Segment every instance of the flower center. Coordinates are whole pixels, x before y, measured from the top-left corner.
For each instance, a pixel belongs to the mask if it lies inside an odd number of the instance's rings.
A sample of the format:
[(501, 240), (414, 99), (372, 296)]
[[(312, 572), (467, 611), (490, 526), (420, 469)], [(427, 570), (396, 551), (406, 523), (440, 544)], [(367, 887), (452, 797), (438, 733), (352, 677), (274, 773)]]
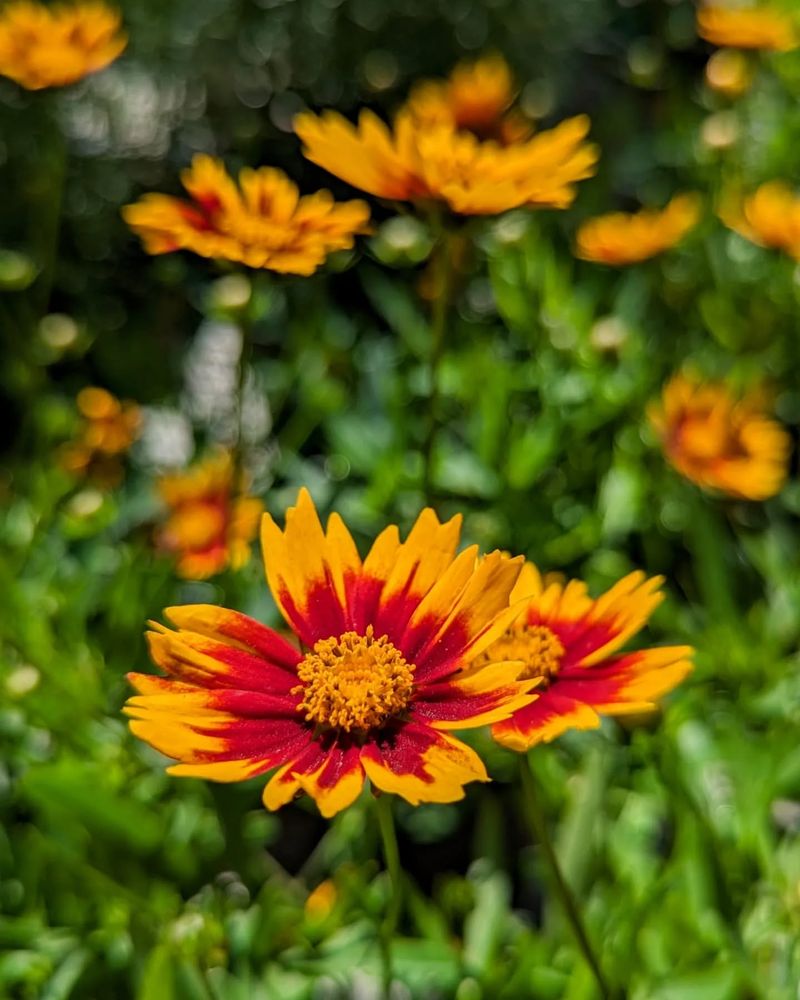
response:
[(548, 627), (541, 625), (524, 625), (511, 628), (484, 653), (482, 658), (487, 662), (498, 662), (508, 660), (520, 660), (526, 664), (526, 668), (519, 679), (542, 678), (542, 686), (546, 687), (559, 672), (563, 655), (565, 651), (561, 641)]
[(338, 636), (318, 641), (300, 663), (297, 672), (302, 683), (292, 690), (293, 694), (303, 694), (303, 699), (296, 709), (305, 713), (306, 720), (320, 726), (349, 732), (355, 730), (363, 732), (380, 727), (391, 717), (403, 711), (411, 700), (414, 684), (414, 665), (409, 663), (385, 635), (375, 639), (373, 629), (370, 625), (363, 636), (351, 631)]

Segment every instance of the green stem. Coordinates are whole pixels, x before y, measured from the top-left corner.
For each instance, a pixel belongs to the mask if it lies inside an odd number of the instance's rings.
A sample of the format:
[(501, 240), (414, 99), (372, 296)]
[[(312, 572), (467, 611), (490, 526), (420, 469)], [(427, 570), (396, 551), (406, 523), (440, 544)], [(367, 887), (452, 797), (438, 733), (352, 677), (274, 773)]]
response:
[(725, 555), (730, 546), (730, 536), (716, 506), (698, 490), (693, 490), (689, 509), (688, 540), (690, 549), (694, 557), (694, 570), (701, 598), (706, 610), (719, 622), (735, 622), (738, 616), (735, 599), (731, 589), (731, 572), (726, 562)]
[(580, 911), (570, 888), (564, 876), (548, 832), (547, 823), (539, 796), (535, 778), (529, 757), (525, 755), (520, 763), (522, 785), (530, 821), (551, 873), (552, 881), (576, 940), (586, 962), (594, 976), (603, 1000), (611, 1000), (618, 995), (612, 991), (606, 981), (586, 931)]
[(390, 878), (390, 901), (380, 927), (380, 939), (383, 970), (383, 983), (384, 995), (388, 999), (391, 993), (392, 972), (391, 949), (392, 942), (399, 918), (402, 900), (402, 871), (390, 795), (378, 795), (375, 799), (375, 804), (386, 867)]
[(62, 209), (67, 169), (67, 144), (58, 121), (55, 100), (52, 96), (47, 110), (49, 119), (48, 126), (52, 137), (48, 153), (45, 157), (46, 171), (45, 183), (46, 193), (42, 200), (43, 210), (39, 231), (36, 237), (37, 251), (41, 269), (38, 279), (33, 286), (34, 310), (39, 318), (48, 312), (56, 268)]
[(453, 258), (453, 242), (448, 232), (442, 229), (434, 251), (433, 268), (436, 295), (432, 306), (429, 364), (429, 393), (427, 403), (427, 428), (423, 446), (423, 492), (426, 504), (432, 505), (434, 500), (433, 471), (436, 439), (439, 427), (438, 413), (439, 405), (439, 372), (446, 336), (451, 303), (454, 273)]
[(234, 497), (242, 496), (246, 493), (245, 470), (246, 466), (245, 455), (245, 415), (247, 373), (252, 352), (252, 341), (250, 320), (247, 311), (243, 309), (238, 324), (241, 336), (241, 349), (238, 368), (237, 393), (235, 402), (236, 434), (233, 452), (233, 465), (232, 492)]

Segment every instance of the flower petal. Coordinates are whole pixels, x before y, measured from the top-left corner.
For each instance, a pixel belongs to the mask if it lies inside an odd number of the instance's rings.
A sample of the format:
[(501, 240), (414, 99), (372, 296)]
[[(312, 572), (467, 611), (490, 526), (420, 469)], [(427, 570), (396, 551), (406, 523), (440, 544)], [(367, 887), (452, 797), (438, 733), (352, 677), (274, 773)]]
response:
[(525, 666), (519, 662), (493, 663), (468, 674), (458, 675), (452, 680), (420, 685), (412, 710), (413, 718), (424, 721), (436, 729), (458, 729), (475, 728), (496, 722), (509, 716), (534, 700), (538, 696), (531, 690), (540, 683), (540, 678), (518, 679)]
[(589, 670), (574, 669), (559, 677), (558, 688), (560, 694), (584, 702), (599, 712), (612, 715), (651, 709), (655, 702), (684, 679), (692, 669), (691, 657), (693, 650), (688, 645), (656, 648), (634, 652), (611, 659)]
[(600, 724), (600, 718), (592, 708), (572, 698), (563, 697), (553, 689), (544, 692), (533, 702), (514, 714), (512, 718), (494, 724), (491, 730), (493, 738), (502, 745), (518, 752), (523, 752), (539, 742), (549, 742), (569, 729), (586, 729), (597, 728)]
[(488, 775), (481, 760), (473, 750), (454, 738), (424, 725), (411, 722), (383, 733), (377, 740), (369, 743), (361, 750), (361, 762), (372, 784), (381, 791), (400, 795), (414, 806), (424, 802), (454, 802), (464, 797), (464, 784), (471, 781), (489, 781)]

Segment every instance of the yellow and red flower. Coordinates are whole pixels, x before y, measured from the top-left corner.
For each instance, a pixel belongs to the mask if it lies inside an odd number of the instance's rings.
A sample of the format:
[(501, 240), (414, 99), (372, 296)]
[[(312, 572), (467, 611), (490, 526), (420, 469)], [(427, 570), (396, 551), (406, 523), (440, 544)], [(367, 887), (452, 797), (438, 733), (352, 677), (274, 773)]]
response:
[(700, 214), (700, 198), (693, 194), (682, 194), (673, 198), (663, 210), (646, 209), (634, 214), (615, 212), (587, 220), (579, 227), (576, 237), (576, 255), (580, 258), (609, 265), (622, 266), (640, 262), (653, 257), (673, 247), (697, 224)]
[(490, 55), (474, 61), (459, 63), (446, 80), (424, 80), (413, 87), (404, 108), (420, 126), (444, 125), (472, 133), (480, 139), (492, 139), (504, 146), (527, 139), (533, 131), (532, 123), (512, 106), (517, 92), (511, 72), (505, 60), (500, 55)]
[(512, 601), (524, 601), (524, 609), (507, 631), (485, 654), (489, 658), (518, 659), (526, 665), (522, 676), (540, 680), (533, 700), (491, 727), (494, 739), (515, 751), (525, 751), (537, 743), (552, 740), (569, 729), (588, 729), (600, 726), (600, 717), (649, 712), (657, 708), (657, 701), (679, 683), (691, 669), (691, 646), (672, 646), (620, 652), (629, 639), (641, 630), (663, 597), (660, 577), (648, 579), (640, 572), (631, 573), (598, 598), (589, 597), (585, 583), (574, 580), (565, 583), (544, 579), (534, 565), (527, 562), (512, 593)]
[(228, 452), (207, 458), (186, 471), (162, 476), (157, 488), (170, 513), (158, 533), (158, 546), (177, 556), (176, 569), (181, 576), (191, 579), (204, 579), (229, 567), (239, 570), (250, 558), (250, 543), (256, 535), (263, 505), (259, 499), (237, 494), (233, 463)]
[(82, 424), (75, 440), (68, 443), (61, 448), (60, 459), (62, 467), (71, 473), (84, 475), (101, 487), (117, 485), (122, 476), (122, 464), (119, 457), (127, 452), (139, 434), (141, 423), (141, 411), (134, 402), (119, 400), (106, 390), (98, 387), (86, 387), (79, 392), (76, 401), (78, 410), (82, 418)]
[(296, 642), (235, 611), (205, 605), (170, 608), (165, 612), (176, 628), (157, 625), (149, 635), (151, 654), (168, 678), (133, 673), (129, 678), (139, 694), (126, 704), (134, 733), (177, 762), (169, 773), (225, 781), (237, 781), (276, 770), (264, 789), (264, 805), (276, 810), (302, 791), (312, 796), (327, 818), (353, 803), (368, 777), (375, 790), (398, 794), (411, 803), (456, 801), (464, 796), (464, 783), (489, 780), (479, 756), (450, 732), (499, 721), (530, 702), (533, 680), (519, 681), (520, 663), (492, 662), (474, 670), (470, 665), (505, 631), (514, 615), (508, 600), (520, 570), (520, 560), (495, 552), (479, 560), (474, 546), (456, 555), (461, 518), (441, 524), (432, 509), (424, 509), (404, 543), (393, 525), (381, 533), (363, 561), (343, 521), (334, 513), (324, 531), (310, 496), (303, 490), (282, 531), (268, 514), (263, 517), (262, 542), (268, 584)]
[[(590, 126), (587, 116), (572, 117), (553, 129), (529, 137), (527, 128), (521, 133), (518, 120), (504, 108), (511, 95), (510, 75), (495, 61), (483, 61), (456, 71), (448, 84), (424, 84), (397, 113), (391, 128), (369, 110), (361, 110), (357, 126), (331, 110), (320, 115), (301, 113), (295, 120), (295, 130), (303, 142), (305, 157), (349, 183), (379, 198), (420, 203), (443, 202), (457, 215), (490, 215), (525, 206), (536, 208), (566, 208), (574, 201), (576, 183), (592, 175), (599, 154), (595, 146), (584, 142)], [(484, 97), (478, 87), (487, 79), (492, 83)]]
[(719, 209), (720, 218), (729, 227), (752, 242), (764, 247), (780, 250), (796, 260), (800, 260), (800, 198), (785, 181), (774, 180), (761, 185), (751, 196), (739, 197), (730, 191), (723, 199)]
[(768, 5), (746, 7), (708, 4), (699, 8), (697, 12), (697, 25), (700, 36), (715, 45), (723, 47), (775, 51), (788, 51), (797, 47), (800, 41), (796, 22), (788, 13)]
[(127, 39), (121, 28), (121, 18), (119, 12), (98, 1), (48, 5), (28, 0), (13, 0), (0, 10), (0, 75), (8, 77), (30, 90), (69, 85), (105, 67), (115, 60), (126, 47)]
[(779, 492), (785, 480), (791, 443), (788, 433), (766, 413), (764, 393), (755, 390), (738, 397), (724, 382), (704, 382), (694, 376), (678, 374), (665, 386), (660, 403), (649, 408), (650, 421), (660, 438), (667, 459), (683, 476), (704, 488), (717, 490), (737, 498), (763, 500)]
[(141, 238), (147, 253), (160, 254), (186, 249), (201, 256), (241, 263), (248, 267), (309, 276), (335, 251), (352, 248), (357, 234), (366, 232), (370, 208), (361, 200), (337, 203), (329, 192), (323, 190), (300, 198), (297, 186), (280, 170), (267, 167), (240, 170), (238, 187), (220, 161), (205, 155), (197, 155), (181, 177), (191, 201), (156, 193), (147, 194), (138, 202), (123, 208), (123, 218)]

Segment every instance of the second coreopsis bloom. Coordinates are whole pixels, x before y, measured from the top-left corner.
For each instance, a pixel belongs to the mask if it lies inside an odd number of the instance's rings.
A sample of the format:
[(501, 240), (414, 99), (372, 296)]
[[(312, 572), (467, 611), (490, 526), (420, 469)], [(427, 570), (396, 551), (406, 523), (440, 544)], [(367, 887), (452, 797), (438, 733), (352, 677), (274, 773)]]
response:
[(27, 89), (34, 90), (63, 86), (77, 82), (89, 74), (104, 68), (117, 58), (126, 47), (127, 39), (121, 28), (120, 13), (100, 2), (80, 2), (48, 5), (29, 0), (13, 0), (0, 10), (0, 75), (9, 77)]
[[(445, 92), (413, 92), (408, 103), (400, 109), (391, 127), (371, 112), (363, 109), (355, 126), (336, 112), (298, 114), (294, 128), (304, 144), (304, 154), (312, 161), (361, 190), (381, 198), (420, 203), (443, 202), (452, 212), (463, 215), (490, 215), (521, 207), (566, 208), (574, 201), (576, 183), (592, 175), (598, 155), (596, 147), (584, 141), (590, 125), (587, 116), (573, 117), (550, 130), (500, 143), (485, 133), (502, 127), (502, 119), (497, 119), (509, 95), (502, 73), (474, 67), (463, 71), (467, 86), (451, 81)], [(483, 102), (475, 85), (477, 73), (494, 81)]]
[(238, 493), (233, 463), (228, 452), (208, 457), (185, 471), (162, 476), (158, 484), (158, 491), (169, 512), (158, 534), (158, 546), (175, 555), (178, 574), (189, 579), (204, 579), (229, 567), (236, 570), (246, 563), (250, 556), (250, 544), (256, 535), (263, 505), (259, 499)]
[(785, 479), (790, 448), (790, 436), (765, 410), (764, 395), (756, 390), (738, 397), (724, 382), (703, 382), (693, 376), (678, 374), (665, 386), (660, 403), (650, 408), (650, 421), (659, 435), (667, 458), (682, 475), (704, 488), (717, 490), (737, 498), (763, 500), (779, 492)]
[(533, 701), (491, 727), (495, 740), (515, 751), (523, 751), (540, 742), (550, 741), (567, 730), (599, 727), (601, 717), (653, 711), (658, 700), (675, 686), (691, 671), (691, 647), (683, 646), (656, 647), (621, 653), (628, 640), (642, 629), (662, 599), (660, 576), (648, 580), (642, 572), (631, 573), (598, 598), (590, 598), (585, 583), (575, 580), (565, 583), (544, 581), (534, 564), (526, 563), (511, 598), (524, 602), (524, 609), (503, 636), (487, 650), (487, 657), (517, 659), (525, 664), (524, 676), (540, 679)]
[(65, 445), (60, 452), (61, 464), (67, 471), (85, 476), (102, 487), (116, 485), (122, 477), (122, 464), (119, 458), (129, 450), (139, 433), (141, 425), (141, 411), (135, 403), (119, 400), (106, 390), (98, 387), (87, 387), (79, 392), (76, 401), (81, 420), (81, 425), (75, 440)]
[(186, 249), (201, 256), (241, 263), (248, 267), (309, 276), (335, 251), (352, 248), (356, 235), (366, 231), (370, 210), (364, 201), (335, 202), (332, 195), (324, 190), (301, 198), (297, 187), (282, 171), (267, 167), (240, 170), (237, 186), (220, 161), (205, 155), (196, 155), (181, 180), (191, 200), (153, 193), (122, 209), (126, 222), (140, 236), (147, 253), (159, 254)]
[(709, 4), (699, 8), (697, 14), (697, 25), (700, 36), (715, 45), (733, 48), (780, 51), (787, 51), (797, 47), (800, 39), (794, 19), (785, 11), (770, 5), (739, 6), (720, 4)]
[(725, 196), (719, 210), (719, 215), (726, 225), (754, 243), (769, 248), (779, 250), (800, 261), (800, 198), (788, 184), (779, 179), (762, 184), (753, 194), (740, 198), (731, 193)]
[(700, 201), (696, 195), (684, 194), (673, 198), (662, 211), (647, 209), (632, 214), (617, 212), (589, 219), (580, 226), (576, 236), (576, 254), (583, 259), (618, 266), (633, 264), (655, 256), (676, 245), (698, 221), (700, 212)]
[(461, 518), (441, 524), (432, 509), (424, 510), (404, 542), (393, 525), (378, 536), (365, 559), (361, 558), (343, 521), (334, 513), (324, 531), (309, 494), (303, 490), (282, 531), (268, 514), (263, 517), (262, 544), (268, 583), (294, 641), (237, 612), (205, 605), (169, 608), (166, 614), (176, 628), (157, 626), (149, 636), (152, 657), (169, 677), (132, 674), (129, 678), (139, 693), (126, 705), (133, 733), (178, 762), (169, 769), (173, 774), (233, 782), (274, 771), (264, 790), (264, 805), (275, 810), (303, 791), (314, 798), (323, 816), (332, 816), (355, 801), (367, 777), (376, 790), (400, 795), (410, 802), (453, 802), (463, 797), (466, 782), (489, 780), (479, 756), (450, 732), (499, 721), (529, 703), (534, 680), (519, 681), (520, 663), (492, 662), (477, 670), (470, 665), (505, 631), (514, 615), (508, 601), (521, 564), (498, 551), (479, 560), (474, 546), (456, 555)]
[(533, 130), (532, 123), (512, 106), (517, 93), (511, 72), (505, 60), (498, 55), (490, 55), (475, 61), (459, 63), (446, 80), (426, 80), (414, 85), (404, 107), (418, 124), (428, 126), (441, 124), (472, 133), (482, 139), (493, 139), (504, 145), (527, 139)]

